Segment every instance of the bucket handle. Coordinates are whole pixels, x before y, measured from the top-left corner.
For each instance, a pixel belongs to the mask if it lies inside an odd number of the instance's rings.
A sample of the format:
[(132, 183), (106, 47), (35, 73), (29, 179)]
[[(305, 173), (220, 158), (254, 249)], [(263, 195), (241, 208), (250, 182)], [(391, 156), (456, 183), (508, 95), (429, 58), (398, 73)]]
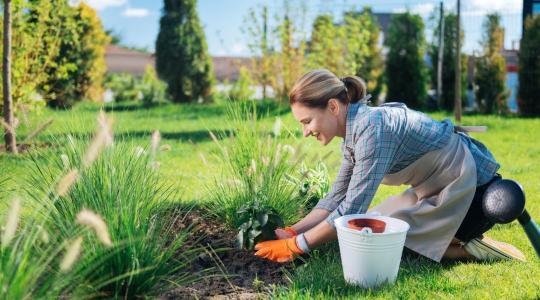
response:
[(366, 215), (375, 216), (382, 216), (382, 214), (380, 212), (376, 211), (370, 211), (366, 213)]
[(373, 233), (371, 228), (369, 227), (365, 227), (360, 230), (360, 234), (364, 236), (369, 236)]

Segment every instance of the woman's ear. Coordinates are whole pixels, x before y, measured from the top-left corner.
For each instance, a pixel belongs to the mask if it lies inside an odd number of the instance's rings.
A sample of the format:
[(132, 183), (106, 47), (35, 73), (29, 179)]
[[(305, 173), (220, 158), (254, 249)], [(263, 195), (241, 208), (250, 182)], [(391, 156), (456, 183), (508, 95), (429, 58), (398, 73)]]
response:
[(329, 99), (327, 107), (333, 115), (337, 116), (339, 115), (340, 107), (340, 106), (337, 99)]

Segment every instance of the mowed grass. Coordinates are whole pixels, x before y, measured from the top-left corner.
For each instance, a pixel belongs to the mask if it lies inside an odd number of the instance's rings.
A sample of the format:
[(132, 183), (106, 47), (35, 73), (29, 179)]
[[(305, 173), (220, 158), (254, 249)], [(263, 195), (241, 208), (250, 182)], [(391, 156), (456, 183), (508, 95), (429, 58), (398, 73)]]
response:
[[(445, 298), (476, 299), (480, 298), (533, 299), (540, 297), (540, 262), (517, 221), (507, 225), (498, 225), (488, 233), (490, 237), (513, 244), (523, 251), (528, 259), (527, 263), (507, 262), (485, 263), (464, 263), (444, 262), (439, 264), (420, 257), (408, 256), (403, 260), (396, 284), (373, 290), (365, 290), (344, 284), (337, 242), (315, 251), (309, 260), (289, 275), (291, 282), (289, 287), (275, 287), (272, 297), (288, 299), (334, 298), (355, 299), (360, 297), (379, 298)], [(129, 139), (142, 146), (148, 146), (152, 130), (159, 130), (162, 135), (161, 144), (169, 144), (172, 150), (159, 153), (157, 159), (161, 164), (163, 180), (173, 183), (181, 192), (178, 201), (201, 203), (207, 200), (206, 187), (222, 168), (215, 156), (218, 150), (207, 131), (226, 129), (224, 105), (177, 105), (167, 104), (147, 109), (129, 103), (106, 108), (109, 115), (113, 118), (116, 138)], [(491, 149), (501, 166), (500, 173), (506, 178), (515, 179), (523, 185), (527, 196), (527, 210), (540, 223), (540, 119), (471, 115), (466, 115), (462, 121), (463, 125), (489, 125), (488, 133), (472, 134)], [(55, 120), (45, 133), (36, 138), (38, 142), (53, 141), (57, 136), (91, 134), (95, 129), (95, 120), (101, 105), (84, 102), (70, 111), (54, 111), (46, 109), (40, 113), (29, 116), (29, 124), (23, 122), (18, 133), (20, 140), (40, 123), (51, 117)], [(309, 159), (324, 156), (329, 150), (333, 153), (326, 159), (332, 178), (336, 174), (341, 160), (339, 148), (340, 140), (336, 139), (326, 147), (322, 147), (312, 138), (302, 139), (300, 128), (286, 108), (273, 105), (262, 105), (260, 110), (268, 116), (263, 120), (270, 132), (277, 116), (283, 121), (283, 127), (295, 133), (296, 138), (291, 143), (301, 141)], [(12, 190), (8, 194), (0, 193), (4, 205), (9, 202), (9, 195), (17, 192), (27, 169), (27, 155), (13, 156), (0, 153), (0, 180), (9, 172), (8, 188)], [(373, 205), (405, 188), (381, 186), (376, 194)], [(434, 113), (433, 117), (439, 120), (449, 117), (442, 113)]]

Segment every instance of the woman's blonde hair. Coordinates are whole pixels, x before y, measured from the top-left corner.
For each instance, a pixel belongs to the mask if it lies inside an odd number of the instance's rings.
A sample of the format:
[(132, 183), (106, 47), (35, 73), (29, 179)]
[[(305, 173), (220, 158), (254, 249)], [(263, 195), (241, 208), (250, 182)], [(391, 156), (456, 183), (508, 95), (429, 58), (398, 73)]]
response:
[(366, 96), (366, 87), (365, 83), (360, 77), (354, 76), (350, 76), (339, 78), (331, 72), (325, 69), (317, 69), (309, 72), (302, 76), (294, 85), (289, 94), (290, 104), (299, 103), (309, 107), (326, 108), (327, 104), (330, 99), (337, 99), (344, 104), (351, 103), (357, 103)]

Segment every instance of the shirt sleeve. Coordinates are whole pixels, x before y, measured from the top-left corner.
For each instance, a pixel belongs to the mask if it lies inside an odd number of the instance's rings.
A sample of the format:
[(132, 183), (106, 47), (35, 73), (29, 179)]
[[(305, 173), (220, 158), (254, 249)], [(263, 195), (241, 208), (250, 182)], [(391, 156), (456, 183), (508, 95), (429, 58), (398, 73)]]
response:
[(334, 211), (345, 198), (353, 170), (354, 165), (351, 161), (350, 154), (348, 154), (342, 145), (343, 159), (340, 169), (336, 178), (329, 193), (322, 199), (318, 202), (315, 208), (325, 209), (331, 212)]
[(368, 125), (359, 136), (358, 140), (355, 142), (353, 152), (355, 161), (350, 180), (346, 193), (345, 198), (333, 212), (328, 216), (326, 220), (331, 226), (335, 227), (334, 220), (341, 216), (351, 214), (362, 213), (366, 212), (383, 178), (390, 169), (395, 155), (398, 144), (391, 131), (385, 131), (381, 123)]

